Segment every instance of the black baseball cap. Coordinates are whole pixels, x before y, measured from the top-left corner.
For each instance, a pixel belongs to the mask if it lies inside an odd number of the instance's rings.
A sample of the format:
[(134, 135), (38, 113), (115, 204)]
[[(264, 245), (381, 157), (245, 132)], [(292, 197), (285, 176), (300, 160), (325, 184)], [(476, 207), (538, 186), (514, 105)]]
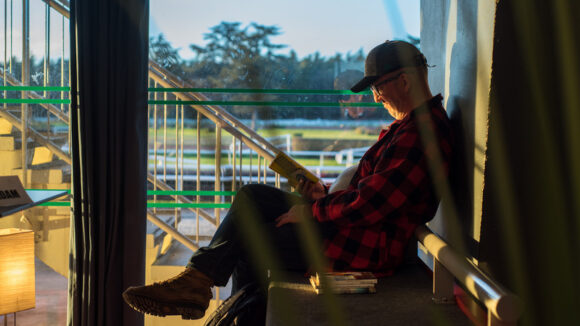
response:
[(387, 41), (373, 48), (368, 54), (365, 61), (365, 68), (364, 77), (356, 84), (351, 89), (351, 91), (357, 93), (366, 89), (375, 81), (386, 74), (405, 67), (427, 67), (427, 61), (424, 55), (413, 45), (407, 42), (398, 40), (394, 41)]

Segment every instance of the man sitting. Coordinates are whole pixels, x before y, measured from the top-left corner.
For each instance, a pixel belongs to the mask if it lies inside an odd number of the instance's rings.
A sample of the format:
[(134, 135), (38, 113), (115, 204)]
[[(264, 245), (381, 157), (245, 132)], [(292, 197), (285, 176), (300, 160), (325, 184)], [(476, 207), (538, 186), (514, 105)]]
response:
[(403, 260), (405, 248), (416, 227), (433, 218), (439, 202), (435, 189), (436, 183), (445, 180), (451, 156), (452, 143), (450, 124), (442, 105), (440, 95), (432, 96), (427, 79), (427, 61), (421, 52), (411, 44), (401, 41), (387, 41), (371, 50), (366, 58), (364, 77), (351, 88), (352, 92), (360, 92), (370, 87), (375, 101), (380, 103), (396, 120), (380, 133), (378, 140), (363, 156), (347, 188), (329, 193), (326, 185), (302, 180), (297, 188), (300, 196), (261, 184), (248, 184), (239, 190), (223, 222), (218, 228), (209, 245), (196, 251), (184, 272), (169, 280), (146, 286), (130, 287), (123, 295), (126, 302), (138, 311), (155, 315), (180, 315), (184, 318), (195, 319), (203, 317), (212, 296), (211, 286), (225, 286), (231, 275), (233, 282), (233, 292), (264, 275), (263, 271), (271, 266), (256, 266), (246, 238), (241, 231), (249, 219), (256, 219), (261, 228), (265, 230), (264, 243), (270, 243), (286, 270), (306, 271), (309, 267), (299, 241), (297, 221), (308, 218), (322, 241), (322, 249), (331, 270), (360, 270), (371, 271), (380, 276), (390, 275)]

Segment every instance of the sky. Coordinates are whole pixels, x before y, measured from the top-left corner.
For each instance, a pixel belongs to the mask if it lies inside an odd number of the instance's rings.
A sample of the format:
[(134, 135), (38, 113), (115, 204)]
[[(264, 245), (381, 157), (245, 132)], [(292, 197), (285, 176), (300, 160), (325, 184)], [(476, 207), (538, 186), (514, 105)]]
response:
[[(5, 40), (4, 26), (5, 22), (4, 3), (0, 4), (0, 60), (3, 61), (6, 47), (6, 56), (9, 57), (11, 52), (16, 57), (20, 58), (22, 53), (22, 1), (12, 1), (12, 11), (10, 10), (10, 1), (7, 2), (7, 12), (6, 29), (8, 33)], [(38, 0), (30, 1), (30, 28), (29, 37), (31, 54), (37, 59), (44, 57), (45, 49), (46, 30), (45, 26), (46, 4), (42, 1)], [(51, 60), (62, 57), (62, 53), (65, 52), (65, 58), (69, 58), (69, 26), (68, 19), (64, 19), (61, 15), (54, 10), (50, 10), (50, 16), (49, 20), (50, 24), (50, 56)], [(9, 35), (11, 20), (13, 33)], [(10, 11), (13, 14), (10, 18)]]
[[(188, 59), (194, 54), (188, 49), (190, 44), (205, 45), (203, 34), (208, 32), (210, 27), (218, 25), (221, 21), (240, 22), (244, 26), (252, 22), (264, 25), (274, 25), (279, 27), (282, 34), (271, 39), (272, 43), (288, 45), (286, 49), (277, 53), (284, 54), (293, 49), (300, 58), (318, 52), (324, 56), (331, 56), (337, 53), (355, 52), (362, 48), (366, 53), (375, 46), (385, 40), (404, 37), (408, 34), (419, 36), (420, 23), (419, 0), (225, 0), (150, 0), (150, 37), (162, 33), (183, 58)], [(30, 40), (31, 52), (37, 59), (43, 57), (45, 52), (45, 19), (46, 5), (40, 0), (30, 1)], [(69, 50), (68, 21), (51, 9), (50, 20), (50, 56), (52, 60), (62, 56), (63, 51), (68, 59)], [(13, 17), (12, 54), (20, 58), (22, 51), (21, 31), (22, 27), (21, 1), (13, 1)], [(4, 44), (6, 44), (6, 54), (10, 57), (10, 35), (4, 43), (4, 26), (0, 26), (0, 60), (4, 59)], [(0, 6), (0, 17), (4, 18), (4, 6)]]
[[(375, 46), (386, 40), (395, 38), (396, 34), (419, 36), (420, 23), (419, 0), (241, 0), (150, 0), (150, 35), (154, 36), (162, 33), (174, 48), (178, 48), (181, 56), (187, 59), (194, 55), (189, 49), (190, 44), (205, 45), (203, 34), (208, 32), (210, 27), (217, 25), (222, 21), (239, 22), (244, 26), (252, 22), (264, 25), (277, 25), (283, 34), (271, 39), (272, 43), (288, 45), (288, 49), (278, 53), (286, 53), (291, 49), (295, 50), (299, 58), (318, 52), (324, 56), (331, 56), (337, 53), (357, 52), (361, 47), (366, 53)], [(400, 15), (396, 14), (398, 8)]]

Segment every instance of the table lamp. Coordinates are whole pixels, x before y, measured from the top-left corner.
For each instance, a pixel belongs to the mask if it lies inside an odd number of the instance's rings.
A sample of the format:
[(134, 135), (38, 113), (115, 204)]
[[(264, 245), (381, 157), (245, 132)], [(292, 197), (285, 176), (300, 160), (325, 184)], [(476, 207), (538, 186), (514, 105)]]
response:
[(4, 320), (7, 321), (7, 314), (30, 309), (35, 307), (35, 274), (34, 251), (34, 232), (29, 230), (25, 230), (13, 228), (7, 229), (0, 229), (0, 315), (4, 315)]

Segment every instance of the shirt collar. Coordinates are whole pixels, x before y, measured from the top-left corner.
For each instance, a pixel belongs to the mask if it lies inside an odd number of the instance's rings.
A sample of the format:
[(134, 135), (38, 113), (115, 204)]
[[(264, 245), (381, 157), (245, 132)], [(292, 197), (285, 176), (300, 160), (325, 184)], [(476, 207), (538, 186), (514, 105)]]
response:
[(409, 121), (414, 114), (415, 110), (422, 107), (432, 108), (435, 107), (440, 106), (443, 98), (441, 94), (437, 94), (437, 95), (426, 101), (412, 110), (405, 118), (399, 120), (395, 120), (385, 129), (381, 130), (380, 134), (378, 138), (381, 139), (389, 130), (393, 129), (406, 122)]

